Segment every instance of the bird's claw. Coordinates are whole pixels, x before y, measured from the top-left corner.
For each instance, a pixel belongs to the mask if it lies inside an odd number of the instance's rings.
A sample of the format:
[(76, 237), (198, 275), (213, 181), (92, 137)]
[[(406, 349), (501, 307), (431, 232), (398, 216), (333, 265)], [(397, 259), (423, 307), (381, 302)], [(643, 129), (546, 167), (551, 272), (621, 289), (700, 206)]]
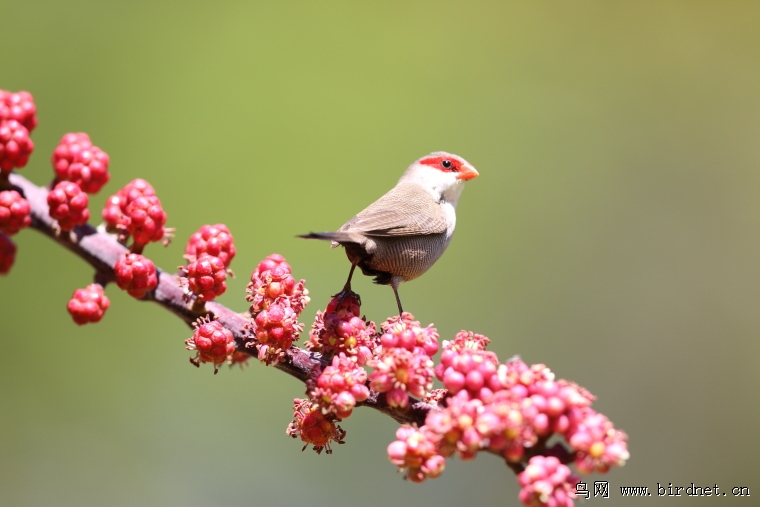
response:
[(333, 294), (333, 298), (339, 298), (336, 306), (340, 306), (344, 299), (350, 295), (351, 296), (355, 297), (358, 302), (359, 306), (361, 306), (361, 299), (359, 294), (354, 292), (349, 286), (345, 286), (342, 291), (334, 295)]

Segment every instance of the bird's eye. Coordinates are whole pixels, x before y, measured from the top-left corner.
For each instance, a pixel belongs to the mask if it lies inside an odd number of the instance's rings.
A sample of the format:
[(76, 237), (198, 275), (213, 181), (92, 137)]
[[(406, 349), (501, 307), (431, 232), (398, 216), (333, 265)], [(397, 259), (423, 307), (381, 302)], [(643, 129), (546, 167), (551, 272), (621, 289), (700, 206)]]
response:
[(448, 169), (452, 167), (452, 162), (449, 160), (443, 160), (441, 163), (441, 164), (444, 168)]

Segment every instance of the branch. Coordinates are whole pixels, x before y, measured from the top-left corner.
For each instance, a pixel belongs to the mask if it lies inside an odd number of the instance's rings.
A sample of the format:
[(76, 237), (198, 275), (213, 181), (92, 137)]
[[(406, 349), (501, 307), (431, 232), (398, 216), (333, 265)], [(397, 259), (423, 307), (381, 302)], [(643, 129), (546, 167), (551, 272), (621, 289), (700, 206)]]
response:
[[(59, 231), (55, 226), (55, 221), (49, 216), (47, 200), (48, 189), (38, 186), (16, 173), (10, 173), (9, 183), (29, 201), (31, 208), (31, 227), (42, 233), (89, 263), (96, 271), (96, 280), (103, 284), (115, 281), (114, 265), (118, 259), (128, 253), (128, 249), (117, 241), (116, 236), (95, 228), (89, 224), (75, 227), (70, 234)], [(246, 340), (251, 341), (246, 329), (250, 319), (248, 315), (236, 312), (214, 301), (206, 302), (205, 308), (198, 309), (184, 299), (185, 290), (180, 286), (177, 276), (156, 268), (159, 281), (157, 288), (146, 294), (141, 300), (155, 302), (181, 319), (190, 327), (198, 318), (210, 314), (235, 336), (238, 351), (255, 356), (254, 350), (245, 346)], [(384, 394), (371, 392), (370, 397), (357, 405), (370, 407), (391, 417), (399, 423), (415, 423), (421, 426), (432, 405), (413, 399), (406, 410), (390, 407)], [(314, 367), (320, 364), (321, 356), (292, 346), (288, 351), (284, 360), (274, 366), (305, 383)]]
[[(336, 424), (349, 416), (356, 405), (372, 407), (402, 424), (387, 449), (388, 459), (413, 483), (440, 476), (449, 457), (472, 458), (482, 450), (502, 457), (521, 483), (520, 501), (526, 505), (572, 505), (577, 492), (587, 493), (567, 465), (572, 463), (580, 472), (605, 472), (612, 466), (622, 466), (629, 457), (625, 433), (615, 428), (607, 417), (590, 408), (595, 396), (576, 384), (556, 377), (544, 364), (527, 365), (516, 356), (503, 363), (487, 348), (489, 338), (464, 330), (438, 348), (440, 336), (432, 325), (424, 327), (408, 312), (389, 318), (379, 326), (361, 317), (359, 296), (348, 289), (332, 299), (323, 313), (318, 311), (306, 351), (291, 345), (304, 327), (296, 321), (308, 300), (303, 280), (296, 283), (284, 258), (273, 253), (258, 264), (247, 290), (251, 313), (238, 313), (214, 301), (201, 302), (222, 293), (229, 262), (234, 254), (231, 235), (222, 223), (227, 240), (215, 239), (228, 260), (206, 253), (206, 245), (191, 253), (194, 242), (214, 226), (203, 226), (188, 245), (188, 265), (175, 275), (156, 268), (140, 255), (144, 246), (165, 236), (166, 215), (150, 184), (137, 178), (110, 198), (103, 215), (108, 227), (125, 233), (114, 236), (104, 226), (79, 225), (69, 232), (62, 230), (88, 219), (86, 193), (96, 193), (108, 180), (108, 156), (83, 133), (66, 133), (52, 156), (57, 182), (53, 190), (37, 186), (8, 168), (24, 166), (33, 147), (28, 135), (37, 123), (34, 101), (28, 92), (10, 93), (0, 89), (0, 191), (13, 187), (15, 192), (0, 192), (0, 244), (4, 257), (12, 263), (15, 247), (6, 236), (29, 224), (94, 267), (96, 284), (77, 290), (68, 305), (75, 322), (98, 322), (108, 305), (101, 288), (112, 281), (140, 300), (155, 302), (196, 329), (185, 345), (198, 353), (191, 363), (214, 362), (215, 370), (219, 363), (236, 361), (233, 350), (262, 359), (306, 384), (307, 398), (293, 400), (294, 419), (285, 433), (312, 446), (314, 451), (331, 453), (331, 442), (342, 443), (346, 433)], [(86, 304), (98, 306), (93, 297), (102, 303), (96, 319), (87, 316)], [(546, 447), (554, 435), (562, 436), (565, 442)], [(432, 389), (434, 377), (442, 381), (446, 389)], [(440, 363), (436, 366), (431, 358), (440, 351)], [(424, 398), (424, 402), (408, 396), (408, 392)], [(130, 250), (123, 244), (131, 236)]]

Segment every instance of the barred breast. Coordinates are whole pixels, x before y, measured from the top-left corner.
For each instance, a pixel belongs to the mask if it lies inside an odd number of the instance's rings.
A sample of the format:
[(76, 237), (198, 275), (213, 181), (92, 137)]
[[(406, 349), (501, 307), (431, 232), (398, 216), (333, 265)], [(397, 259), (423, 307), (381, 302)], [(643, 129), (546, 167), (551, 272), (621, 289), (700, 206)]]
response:
[(438, 260), (445, 250), (450, 240), (446, 233), (418, 236), (367, 237), (365, 244), (344, 244), (348, 258), (352, 263), (356, 263), (365, 275), (375, 276), (375, 283), (389, 285), (393, 276), (400, 276), (403, 281), (410, 281), (422, 275)]

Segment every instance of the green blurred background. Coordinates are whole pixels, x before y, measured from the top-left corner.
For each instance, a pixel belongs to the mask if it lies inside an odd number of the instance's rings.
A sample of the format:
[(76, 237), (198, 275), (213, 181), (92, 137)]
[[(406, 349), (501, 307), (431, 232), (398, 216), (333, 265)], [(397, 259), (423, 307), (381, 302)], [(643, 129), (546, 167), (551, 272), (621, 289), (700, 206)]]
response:
[[(33, 92), (39, 112), (35, 152), (22, 174), (41, 185), (51, 180), (50, 154), (64, 132), (85, 131), (111, 156), (112, 182), (90, 202), (96, 216), (106, 197), (137, 176), (153, 183), (178, 234), (171, 247), (150, 246), (146, 253), (165, 269), (181, 264), (185, 239), (203, 223), (226, 222), (237, 240), (236, 278), (221, 301), (241, 311), (247, 275), (267, 253), (283, 253), (314, 296), (302, 319), (308, 324), (343, 282), (349, 266), (342, 252), (293, 238), (298, 233), (333, 229), (392, 186), (410, 161), (437, 149), (465, 156), (481, 173), (460, 199), (457, 234), (445, 257), (423, 278), (400, 288), (404, 304), (424, 323), (434, 322), (445, 339), (464, 328), (487, 334), (502, 359), (518, 353), (529, 363), (541, 362), (598, 395), (597, 407), (630, 435), (631, 460), (606, 476), (614, 491), (604, 505), (623, 505), (618, 486), (690, 485), (746, 486), (760, 496), (756, 456), (760, 441), (760, 169), (760, 5), (756, 2), (469, 2), (300, 3), (206, 2), (5, 2), (1, 5), (0, 88)], [(11, 275), (0, 279), (0, 506), (413, 505), (516, 505), (518, 488), (511, 471), (489, 454), (468, 463), (451, 460), (442, 478), (419, 485), (404, 482), (384, 455), (397, 425), (378, 413), (362, 408), (344, 423), (348, 443), (320, 457), (285, 436), (293, 398), (303, 394), (302, 384), (257, 362), (245, 371), (191, 367), (183, 342), (191, 333), (176, 317), (108, 287), (112, 305), (102, 323), (79, 328), (65, 312), (69, 296), (92, 279), (87, 265), (36, 232), (25, 231), (15, 237), (19, 250)], [(369, 318), (381, 321), (396, 310), (392, 292), (362, 276), (356, 283)], [(690, 498), (691, 506), (714, 504), (713, 498)]]

